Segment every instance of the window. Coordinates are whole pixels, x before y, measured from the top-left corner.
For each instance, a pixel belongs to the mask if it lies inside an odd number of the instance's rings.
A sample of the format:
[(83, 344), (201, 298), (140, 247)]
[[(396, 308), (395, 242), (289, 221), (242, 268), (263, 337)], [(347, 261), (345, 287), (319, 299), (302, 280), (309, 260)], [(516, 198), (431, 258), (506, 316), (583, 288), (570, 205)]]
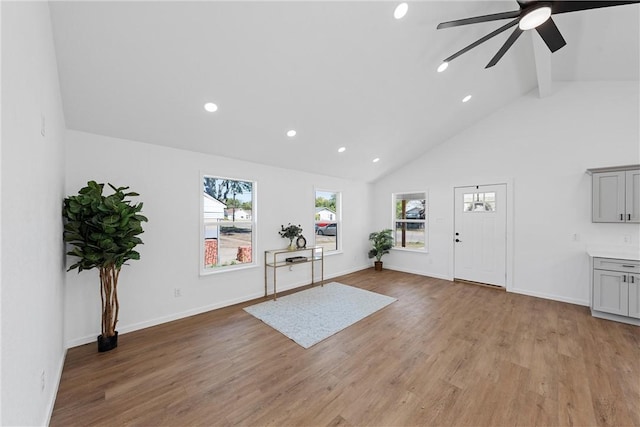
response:
[(254, 264), (255, 256), (254, 250), (255, 246), (256, 224), (255, 200), (256, 182), (204, 175), (203, 180), (203, 186), (201, 216), (202, 220), (202, 272), (207, 273), (231, 269)]
[(322, 246), (325, 253), (341, 250), (341, 193), (333, 191), (315, 190), (315, 216), (314, 220), (315, 228), (315, 245)]
[(416, 192), (414, 193), (397, 193), (393, 195), (394, 223), (394, 248), (399, 248), (422, 251), (426, 250), (426, 192)]

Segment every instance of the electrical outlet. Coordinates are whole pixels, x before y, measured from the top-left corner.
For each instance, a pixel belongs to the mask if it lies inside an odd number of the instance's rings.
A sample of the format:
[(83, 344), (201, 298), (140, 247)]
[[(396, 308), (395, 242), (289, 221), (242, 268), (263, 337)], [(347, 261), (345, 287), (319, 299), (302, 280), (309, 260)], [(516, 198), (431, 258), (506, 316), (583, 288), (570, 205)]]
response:
[(177, 298), (182, 296), (181, 293), (181, 289), (179, 288), (175, 288), (174, 291), (174, 297)]
[(579, 234), (575, 233), (572, 236), (572, 240), (576, 242), (580, 241), (580, 237)]
[(44, 369), (41, 373), (40, 379), (41, 391), (44, 391), (45, 387), (45, 372)]

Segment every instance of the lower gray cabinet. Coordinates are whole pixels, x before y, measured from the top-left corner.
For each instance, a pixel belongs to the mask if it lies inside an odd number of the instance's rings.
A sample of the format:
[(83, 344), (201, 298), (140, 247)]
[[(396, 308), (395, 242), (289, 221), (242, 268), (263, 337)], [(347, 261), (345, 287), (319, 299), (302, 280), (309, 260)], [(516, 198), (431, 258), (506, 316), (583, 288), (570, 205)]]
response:
[(593, 308), (599, 311), (626, 316), (629, 314), (629, 287), (626, 280), (627, 276), (623, 273), (603, 270), (594, 270), (594, 295)]
[(591, 306), (593, 315), (609, 313), (620, 317), (597, 316), (625, 322), (625, 318), (640, 319), (640, 262), (632, 260), (601, 258), (593, 258), (592, 304)]
[(631, 281), (629, 284), (629, 316), (635, 318), (640, 319), (640, 274), (631, 274)]

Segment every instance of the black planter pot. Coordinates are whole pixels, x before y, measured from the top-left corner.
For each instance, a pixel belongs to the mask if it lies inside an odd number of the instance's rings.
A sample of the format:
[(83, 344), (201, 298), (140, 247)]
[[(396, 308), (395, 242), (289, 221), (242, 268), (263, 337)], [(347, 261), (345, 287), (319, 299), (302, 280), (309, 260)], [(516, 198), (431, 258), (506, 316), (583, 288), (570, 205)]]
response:
[(111, 337), (105, 337), (102, 335), (97, 336), (98, 347), (98, 352), (106, 352), (111, 350), (117, 347), (118, 341), (118, 333), (119, 332), (115, 331), (115, 335)]

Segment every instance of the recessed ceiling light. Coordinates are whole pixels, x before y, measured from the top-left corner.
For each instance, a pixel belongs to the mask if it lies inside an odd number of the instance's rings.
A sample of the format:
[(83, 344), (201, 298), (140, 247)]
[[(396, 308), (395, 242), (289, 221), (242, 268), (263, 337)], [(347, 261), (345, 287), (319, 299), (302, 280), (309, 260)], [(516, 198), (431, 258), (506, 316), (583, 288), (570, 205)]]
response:
[(439, 73), (445, 71), (448, 67), (448, 62), (444, 62), (438, 66), (437, 71)]
[(401, 3), (395, 8), (394, 13), (394, 17), (395, 19), (399, 19), (403, 18), (406, 14), (408, 10), (408, 5), (406, 2), (402, 2), (404, 3)]
[(373, 163), (376, 163), (380, 161), (380, 159), (378, 158), (374, 158), (373, 161)]
[(339, 153), (341, 153), (345, 151), (346, 149), (346, 147), (340, 147), (338, 150)]
[(295, 136), (296, 136), (297, 132), (294, 130), (292, 129), (287, 131), (286, 135), (291, 138)]
[(472, 97), (471, 95), (468, 95), (466, 96), (462, 99), (463, 104), (464, 103), (465, 103), (469, 101)]
[(548, 6), (544, 6), (537, 8), (533, 9), (520, 19), (519, 24), (519, 28), (522, 30), (529, 30), (537, 27), (547, 21), (551, 15), (551, 8)]
[(209, 112), (214, 112), (218, 110), (218, 106), (214, 103), (209, 102), (204, 104), (204, 109)]

